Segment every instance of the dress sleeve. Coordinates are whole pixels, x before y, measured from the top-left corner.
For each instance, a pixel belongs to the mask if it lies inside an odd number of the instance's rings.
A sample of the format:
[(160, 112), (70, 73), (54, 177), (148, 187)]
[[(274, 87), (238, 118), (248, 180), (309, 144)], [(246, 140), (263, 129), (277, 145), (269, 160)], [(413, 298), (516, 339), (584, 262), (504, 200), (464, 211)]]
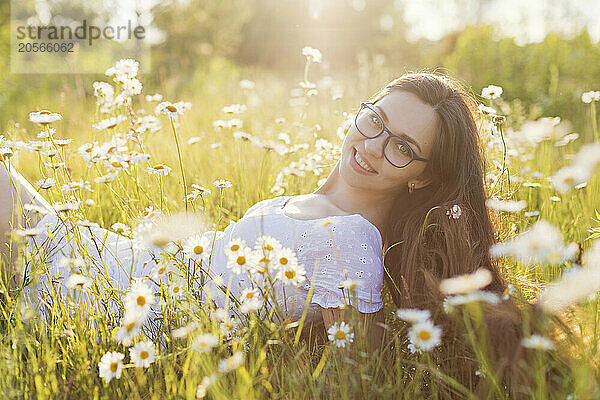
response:
[[(383, 284), (383, 269), (381, 237), (377, 228), (365, 220), (359, 219), (350, 220), (346, 218), (333, 223), (326, 228), (318, 226), (314, 228), (314, 232), (310, 232), (311, 239), (302, 249), (307, 257), (308, 265), (304, 265), (308, 276), (304, 286), (307, 291), (312, 283), (314, 290), (311, 301), (325, 308), (335, 308), (344, 306), (348, 304), (353, 306), (363, 313), (372, 313), (380, 310), (383, 306), (381, 291)], [(350, 290), (340, 287), (341, 281), (356, 282), (355, 294)]]

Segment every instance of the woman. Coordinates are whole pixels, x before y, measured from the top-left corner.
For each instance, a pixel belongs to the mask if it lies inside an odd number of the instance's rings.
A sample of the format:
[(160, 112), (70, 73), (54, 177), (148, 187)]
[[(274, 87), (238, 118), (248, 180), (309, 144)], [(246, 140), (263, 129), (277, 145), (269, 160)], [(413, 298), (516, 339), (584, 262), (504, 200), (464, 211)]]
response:
[[(488, 289), (501, 293), (505, 287), (495, 265), (487, 253), (494, 240), (494, 229), (485, 207), (484, 161), (474, 118), (476, 104), (463, 89), (445, 77), (428, 73), (406, 74), (391, 82), (361, 107), (343, 142), (340, 158), (322, 186), (312, 193), (295, 196), (282, 196), (260, 202), (249, 209), (242, 219), (217, 235), (218, 254), (225, 254), (225, 245), (238, 236), (249, 238), (260, 231), (250, 228), (260, 225), (264, 232), (280, 240), (298, 253), (298, 240), (310, 238), (306, 257), (307, 282), (314, 282), (315, 289), (310, 320), (322, 319), (326, 330), (335, 320), (346, 317), (342, 308), (344, 301), (336, 287), (343, 278), (335, 265), (343, 265), (346, 278), (364, 277), (357, 300), (349, 302), (361, 311), (368, 340), (373, 348), (382, 343), (383, 303), (380, 290), (384, 280), (396, 306), (403, 308), (424, 308), (439, 311), (443, 300), (438, 288), (440, 280), (485, 267), (493, 273), (493, 282)], [(508, 302), (502, 311), (486, 313), (491, 339), (518, 348), (518, 336), (513, 326), (518, 320), (516, 307)], [(337, 217), (339, 240), (341, 261), (327, 249), (329, 233), (318, 233), (314, 223), (331, 216)], [(14, 204), (11, 197), (2, 198), (2, 220), (6, 232)], [(33, 189), (22, 183), (21, 194), (45, 203)], [(245, 286), (237, 274), (222, 274), (226, 282), (229, 277), (240, 292)], [(499, 353), (494, 358), (502, 365), (515, 362), (517, 355), (505, 356)], [(137, 266), (152, 264), (152, 260), (141, 256), (137, 261), (130, 259)], [(303, 306), (307, 287), (304, 292), (297, 292), (298, 303)], [(8, 187), (8, 178), (3, 170), (2, 188)], [(381, 254), (383, 249), (387, 250), (384, 269)], [(290, 237), (284, 238), (284, 232), (295, 231)], [(150, 271), (139, 269), (140, 277)], [(366, 260), (364, 268), (356, 259)], [(446, 321), (448, 333), (453, 331)], [(107, 233), (98, 229), (98, 236)]]

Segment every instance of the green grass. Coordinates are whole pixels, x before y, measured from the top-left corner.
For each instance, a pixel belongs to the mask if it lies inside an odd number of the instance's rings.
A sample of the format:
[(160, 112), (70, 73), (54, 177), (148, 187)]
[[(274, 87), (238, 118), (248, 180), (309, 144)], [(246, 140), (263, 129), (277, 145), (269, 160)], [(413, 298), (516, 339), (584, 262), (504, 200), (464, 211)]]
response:
[[(384, 310), (389, 331), (388, 340), (375, 355), (365, 351), (358, 330), (353, 343), (342, 349), (324, 341), (297, 341), (296, 328), (274, 318), (250, 318), (231, 340), (222, 339), (210, 353), (199, 353), (189, 348), (194, 335), (201, 332), (218, 332), (217, 324), (200, 306), (199, 299), (190, 293), (181, 303), (170, 303), (162, 319), (163, 329), (149, 329), (143, 334), (159, 345), (156, 360), (147, 370), (130, 366), (128, 348), (113, 341), (113, 328), (119, 323), (120, 313), (106, 312), (98, 302), (83, 312), (69, 312), (62, 298), (45, 299), (54, 305), (50, 319), (44, 323), (24, 305), (18, 291), (3, 289), (2, 294), (0, 344), (0, 390), (4, 398), (193, 398), (203, 377), (217, 373), (217, 382), (206, 391), (209, 399), (285, 398), (437, 398), (444, 389), (454, 391), (453, 398), (473, 398), (474, 387), (460, 385), (438, 369), (438, 359), (428, 353), (412, 354), (407, 350), (406, 326), (394, 316), (395, 309), (387, 293)], [(178, 134), (188, 193), (193, 183), (210, 188), (213, 192), (188, 204), (190, 210), (206, 214), (213, 223), (212, 229), (222, 229), (242, 216), (246, 209), (260, 200), (275, 196), (270, 191), (281, 169), (313, 152), (317, 136), (339, 145), (338, 127), (363, 99), (389, 78), (389, 71), (373, 71), (368, 81), (355, 86), (349, 79), (339, 78), (346, 95), (334, 101), (328, 88), (308, 99), (305, 107), (291, 107), (288, 103), (291, 84), (255, 71), (257, 89), (245, 91), (217, 71), (191, 99), (193, 106), (179, 119)], [(89, 219), (108, 229), (116, 221), (132, 226), (145, 207), (152, 206), (168, 214), (184, 210), (182, 179), (173, 131), (167, 116), (159, 116), (163, 128), (156, 133), (143, 133), (143, 148), (152, 158), (121, 174), (109, 185), (93, 183), (93, 178), (107, 172), (104, 167), (88, 167), (77, 153), (78, 146), (92, 141), (105, 142), (115, 133), (125, 133), (128, 120), (113, 130), (97, 131), (90, 126), (101, 117), (93, 107), (93, 97), (84, 104), (68, 97), (63, 105), (49, 103), (43, 107), (63, 114), (63, 120), (56, 124), (56, 138), (75, 138), (63, 154), (72, 180), (90, 180), (93, 190), (75, 194), (82, 200), (93, 199), (96, 205), (82, 208), (78, 219)], [(489, 186), (491, 196), (527, 200), (527, 208), (519, 213), (499, 215), (498, 235), (502, 240), (513, 236), (543, 217), (563, 232), (565, 242), (576, 241), (586, 250), (591, 244), (590, 236), (599, 225), (597, 217), (600, 183), (597, 175), (583, 188), (563, 194), (559, 203), (549, 199), (557, 194), (548, 181), (528, 175), (537, 170), (547, 178), (568, 162), (563, 157), (576, 152), (585, 136), (561, 148), (548, 141), (523, 149), (534, 157), (527, 161), (509, 155), (508, 166), (511, 182), (492, 161), (503, 159), (502, 146), (489, 144), (489, 172), (498, 176), (498, 184)], [(575, 333), (558, 342), (556, 353), (568, 356), (568, 364), (552, 363), (553, 355), (539, 352), (529, 370), (534, 383), (526, 389), (528, 398), (599, 398), (597, 384), (597, 300), (573, 308), (563, 316)], [(284, 155), (232, 137), (233, 129), (213, 130), (212, 121), (229, 118), (219, 110), (232, 103), (248, 104), (241, 130), (264, 140), (275, 140), (280, 132), (288, 133), (292, 144), (306, 143), (311, 147)], [(507, 260), (502, 272), (517, 288), (517, 297), (533, 302), (546, 284), (560, 275), (566, 266), (526, 266)], [(64, 184), (67, 170), (62, 167), (52, 172), (43, 166), (44, 159), (37, 153), (18, 151), (10, 162), (32, 182), (39, 180), (42, 172)], [(485, 370), (485, 346), (479, 325), (481, 310), (470, 304), (456, 317), (472, 328), (467, 345)], [(98, 376), (98, 363), (106, 351), (123, 352), (126, 366), (120, 379), (106, 383)], [(307, 170), (304, 177), (288, 176), (286, 194), (307, 193), (316, 189), (318, 180), (326, 177), (335, 162), (326, 161), (318, 176)], [(19, 128), (9, 127), (4, 135), (12, 141), (34, 139), (39, 128), (23, 119)], [(229, 373), (216, 372), (219, 361), (237, 351), (245, 351), (244, 365)], [(165, 163), (173, 170), (162, 180), (143, 171), (147, 166)], [(201, 327), (184, 339), (173, 338), (173, 331), (193, 320)], [(458, 345), (443, 362), (451, 365), (466, 356)], [(550, 394), (545, 376), (550, 365), (554, 365), (555, 391)], [(136, 112), (142, 107), (150, 115), (154, 107), (139, 96), (132, 109)], [(220, 190), (211, 185), (217, 178), (232, 181), (232, 188)], [(45, 195), (55, 201), (64, 199), (59, 184)], [(542, 183), (542, 187), (523, 187), (518, 178)], [(98, 296), (113, 296), (122, 307), (119, 294), (107, 288)], [(498, 387), (492, 398), (506, 398), (505, 389)], [(524, 217), (525, 211), (540, 211), (539, 216)], [(128, 148), (142, 151), (138, 144), (129, 140)], [(524, 116), (509, 114), (508, 124)], [(186, 144), (190, 137), (201, 137), (198, 143)], [(214, 142), (222, 142), (222, 147), (210, 148)], [(243, 70), (235, 70), (235, 75), (243, 78)], [(453, 346), (442, 338), (442, 347)], [(182, 267), (184, 275), (189, 279), (189, 271)], [(528, 165), (531, 172), (519, 172)]]

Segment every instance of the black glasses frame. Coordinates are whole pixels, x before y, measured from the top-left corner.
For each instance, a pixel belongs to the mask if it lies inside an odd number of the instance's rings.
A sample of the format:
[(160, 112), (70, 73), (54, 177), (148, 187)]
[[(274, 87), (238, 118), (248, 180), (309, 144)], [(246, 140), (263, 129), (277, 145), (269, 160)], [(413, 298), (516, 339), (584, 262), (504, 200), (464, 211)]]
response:
[[(375, 138), (379, 136), (385, 131), (388, 135), (384, 144), (383, 149), (383, 154), (387, 161), (395, 167), (398, 168), (403, 168), (409, 165), (413, 161), (420, 161), (427, 162), (430, 160), (425, 158), (419, 157), (413, 149), (405, 140), (398, 136), (392, 133), (385, 125), (381, 116), (369, 105), (373, 105), (375, 103), (362, 102), (361, 107), (357, 113), (354, 120), (355, 126), (360, 133), (364, 136), (368, 138)], [(394, 137), (400, 140), (411, 152), (411, 160), (407, 163), (401, 166), (396, 165), (389, 159), (385, 153), (386, 146), (389, 144), (390, 137)], [(365, 107), (374, 113), (375, 113), (381, 122), (382, 126), (382, 130), (376, 136), (370, 137), (363, 133), (358, 126), (357, 120), (359, 115)]]

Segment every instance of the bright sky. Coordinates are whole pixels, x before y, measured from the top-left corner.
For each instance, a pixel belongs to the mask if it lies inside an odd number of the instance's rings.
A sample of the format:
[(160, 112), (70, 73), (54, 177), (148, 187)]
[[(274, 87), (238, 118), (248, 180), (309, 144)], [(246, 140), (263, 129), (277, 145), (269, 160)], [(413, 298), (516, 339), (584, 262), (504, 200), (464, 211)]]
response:
[(518, 44), (541, 41), (549, 30), (561, 32), (567, 35), (574, 33), (586, 25), (594, 41), (600, 40), (600, 0), (564, 0), (558, 1), (536, 0), (395, 0), (395, 9), (409, 26), (408, 39), (413, 40), (423, 37), (432, 40), (440, 39), (445, 33), (462, 28), (468, 23), (472, 23), (477, 20), (478, 12), (482, 22), (498, 22), (498, 35), (514, 37)]

